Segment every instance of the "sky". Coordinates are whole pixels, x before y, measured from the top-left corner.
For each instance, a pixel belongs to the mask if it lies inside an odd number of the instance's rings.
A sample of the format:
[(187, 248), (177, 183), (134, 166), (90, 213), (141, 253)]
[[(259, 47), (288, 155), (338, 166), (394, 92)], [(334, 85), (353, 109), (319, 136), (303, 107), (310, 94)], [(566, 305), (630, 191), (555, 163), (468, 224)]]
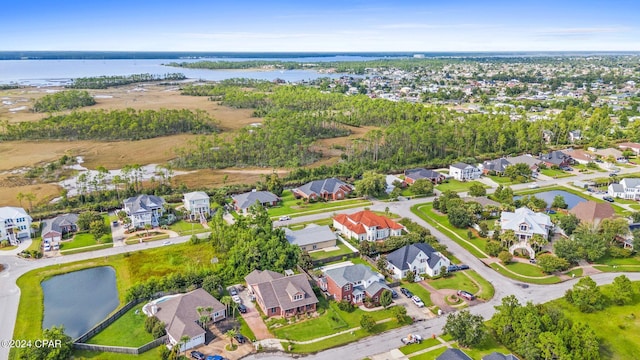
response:
[(190, 1), (140, 0), (72, 1), (29, 0), (25, 1), (8, 1), (3, 4), (0, 25), (0, 50), (161, 51), (331, 52), (409, 51), (414, 52), (459, 51), (640, 51), (640, 0), (593, 1), (589, 0), (550, 0), (473, 1), (441, 0), (404, 1), (400, 0), (284, 1), (277, 0), (245, 1), (194, 0)]

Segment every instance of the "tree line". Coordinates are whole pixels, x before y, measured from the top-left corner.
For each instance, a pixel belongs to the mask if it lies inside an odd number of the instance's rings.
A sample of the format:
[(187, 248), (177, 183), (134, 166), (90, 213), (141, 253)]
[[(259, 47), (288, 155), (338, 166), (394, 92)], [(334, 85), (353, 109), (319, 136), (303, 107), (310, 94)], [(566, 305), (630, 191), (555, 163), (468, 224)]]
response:
[(45, 139), (68, 140), (136, 140), (183, 133), (208, 134), (218, 131), (217, 122), (213, 119), (203, 110), (190, 111), (185, 109), (175, 110), (162, 109), (158, 110), (135, 110), (130, 108), (123, 110), (95, 110), (83, 112), (75, 111), (70, 114), (51, 116), (36, 122), (0, 123), (0, 140), (34, 140)]
[(172, 81), (185, 80), (186, 76), (181, 73), (169, 73), (161, 75), (155, 74), (144, 73), (142, 74), (135, 74), (124, 76), (108, 76), (88, 77), (74, 78), (72, 83), (66, 86), (67, 88), (80, 89), (105, 89), (111, 87), (143, 82)]
[(86, 91), (70, 90), (68, 91), (63, 91), (52, 94), (48, 94), (34, 102), (33, 109), (34, 112), (52, 112), (73, 109), (88, 106), (95, 105), (97, 101)]

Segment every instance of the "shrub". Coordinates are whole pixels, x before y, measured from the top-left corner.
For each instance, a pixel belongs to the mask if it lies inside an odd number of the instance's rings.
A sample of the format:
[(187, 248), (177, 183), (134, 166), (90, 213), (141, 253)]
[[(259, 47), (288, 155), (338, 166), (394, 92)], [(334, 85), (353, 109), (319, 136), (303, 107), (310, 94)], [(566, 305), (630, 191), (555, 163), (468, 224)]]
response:
[(510, 252), (506, 251), (501, 251), (498, 256), (498, 257), (502, 263), (506, 265), (506, 264), (510, 263), (513, 257), (513, 256)]
[(355, 307), (351, 302), (344, 300), (341, 301), (337, 303), (338, 308), (342, 311), (349, 312), (351, 312), (355, 310)]

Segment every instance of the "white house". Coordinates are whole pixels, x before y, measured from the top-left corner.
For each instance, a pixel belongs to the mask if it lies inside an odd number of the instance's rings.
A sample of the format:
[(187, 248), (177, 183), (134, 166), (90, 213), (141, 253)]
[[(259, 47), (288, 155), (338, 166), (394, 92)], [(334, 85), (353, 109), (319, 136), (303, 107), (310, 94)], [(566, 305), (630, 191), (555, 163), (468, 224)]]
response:
[(0, 241), (8, 240), (11, 245), (18, 245), (23, 240), (30, 239), (31, 233), (31, 225), (32, 219), (23, 208), (15, 207), (0, 207)]
[(459, 162), (449, 166), (449, 175), (455, 179), (460, 181), (475, 180), (481, 177), (482, 171), (480, 168), (464, 163)]
[(447, 258), (428, 244), (424, 243), (414, 243), (416, 244), (407, 245), (398, 249), (387, 255), (388, 268), (393, 278), (399, 280), (404, 278), (408, 271), (414, 271), (416, 275), (421, 275), (425, 274), (431, 277), (440, 275), (442, 266), (446, 268), (452, 263)]
[(199, 220), (201, 221), (210, 215), (210, 197), (204, 192), (200, 191), (196, 191), (183, 194), (183, 198), (184, 206), (185, 210), (189, 212), (190, 220)]
[(159, 220), (163, 213), (163, 206), (165, 202), (162, 198), (152, 195), (140, 195), (135, 197), (131, 197), (124, 200), (124, 210), (130, 218), (133, 228), (142, 228), (148, 224), (154, 227), (159, 225)]
[(402, 234), (404, 226), (394, 221), (383, 216), (378, 215), (368, 210), (364, 210), (353, 214), (338, 214), (333, 219), (333, 227), (346, 236), (352, 238), (362, 241), (366, 240), (371, 241), (383, 240), (391, 236), (398, 236)]
[(640, 178), (623, 178), (619, 184), (613, 184), (609, 185), (608, 190), (609, 195), (617, 198), (621, 198), (633, 200), (640, 200)]
[(535, 234), (540, 234), (543, 238), (548, 239), (549, 233), (553, 226), (549, 216), (547, 214), (534, 212), (526, 207), (522, 207), (512, 212), (503, 211), (500, 218), (501, 231), (512, 230), (515, 232), (518, 241), (527, 241)]

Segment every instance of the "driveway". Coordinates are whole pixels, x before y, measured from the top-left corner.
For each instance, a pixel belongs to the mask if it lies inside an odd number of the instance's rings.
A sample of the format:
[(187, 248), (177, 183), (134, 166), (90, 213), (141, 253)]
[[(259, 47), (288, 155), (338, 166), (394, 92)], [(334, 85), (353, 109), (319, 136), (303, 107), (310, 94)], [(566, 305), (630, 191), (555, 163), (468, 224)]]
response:
[(246, 322), (249, 327), (253, 332), (256, 338), (251, 340), (262, 340), (266, 339), (273, 338), (273, 336), (269, 331), (256, 307), (257, 305), (256, 303), (251, 301), (249, 297), (249, 293), (247, 287), (238, 293), (241, 299), (242, 299), (242, 303), (246, 306), (247, 312), (241, 315)]
[[(244, 344), (240, 344), (237, 349), (233, 351), (229, 351), (225, 349), (225, 345), (229, 345), (230, 341), (225, 336), (214, 338), (210, 343), (202, 346), (196, 349), (191, 349), (187, 351), (187, 355), (193, 350), (197, 350), (201, 352), (206, 355), (220, 355), (228, 359), (233, 359), (231, 360), (239, 359), (251, 353), (254, 349), (253, 345), (249, 342), (245, 342)], [(238, 345), (237, 341), (234, 340), (234, 344)]]
[(415, 305), (412, 300), (401, 293), (399, 287), (394, 289), (398, 293), (398, 297), (392, 300), (394, 305), (405, 307), (407, 311), (407, 315), (416, 320), (420, 319), (422, 320), (432, 318), (433, 314), (426, 307), (420, 308)]

